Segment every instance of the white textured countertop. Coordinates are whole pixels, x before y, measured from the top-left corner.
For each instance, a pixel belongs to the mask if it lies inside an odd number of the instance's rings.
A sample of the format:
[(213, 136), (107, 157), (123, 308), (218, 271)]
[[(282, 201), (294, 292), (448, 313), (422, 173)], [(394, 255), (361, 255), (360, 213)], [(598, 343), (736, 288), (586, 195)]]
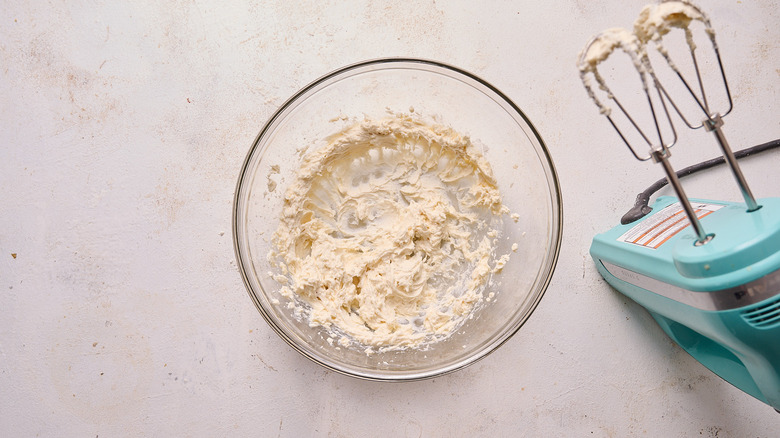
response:
[[(631, 25), (644, 1), (470, 2), (336, 1), (198, 2), (97, 2), (4, 2), (0, 7), (0, 426), (3, 436), (550, 436), (665, 436), (772, 437), (780, 431), (780, 414), (719, 379), (670, 341), (642, 308), (628, 301), (601, 281), (587, 252), (592, 236), (613, 226), (643, 188), (662, 176), (660, 167), (633, 160), (583, 90), (574, 64), (577, 53), (592, 35), (605, 28)], [(440, 378), (408, 384), (384, 384), (361, 381), (324, 370), (292, 350), (267, 325), (247, 295), (235, 264), (230, 229), (232, 197), (240, 165), (263, 122), (298, 88), (341, 65), (384, 56), (412, 56), (438, 60), (469, 70), (497, 86), (527, 114), (545, 140), (559, 172), (564, 198), (565, 235), (556, 274), (543, 300), (526, 325), (498, 351), (467, 369)], [(716, 29), (736, 105), (724, 128), (735, 150), (780, 137), (780, 53), (777, 2), (720, 0), (704, 3)], [(742, 166), (757, 197), (780, 196), (777, 175), (780, 151), (747, 160)], [(739, 201), (739, 195), (725, 168), (685, 181), (689, 196)], [(672, 162), (678, 168), (717, 155), (715, 141), (701, 133), (684, 133)]]

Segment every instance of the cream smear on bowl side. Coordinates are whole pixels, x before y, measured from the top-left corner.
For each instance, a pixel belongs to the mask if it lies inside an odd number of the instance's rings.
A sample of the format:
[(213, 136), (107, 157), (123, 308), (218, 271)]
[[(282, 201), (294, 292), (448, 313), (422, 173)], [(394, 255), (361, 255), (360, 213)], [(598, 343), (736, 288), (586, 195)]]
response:
[(382, 119), (365, 119), (329, 137), (326, 146), (305, 156), (285, 195), (282, 216), (267, 259), (279, 270), (272, 276), (281, 286), (280, 293), (289, 299), (288, 307), (306, 318), (310, 326), (328, 328), (329, 343), (336, 337), (340, 346), (352, 345), (354, 341), (370, 352), (420, 346), (446, 338), (483, 302), (491, 299), (482, 294), (492, 275), (502, 269), (510, 255), (495, 255), (500, 227), (509, 210), (504, 206), (490, 165), (471, 140), (448, 127), (423, 121), (420, 115), (394, 114)]

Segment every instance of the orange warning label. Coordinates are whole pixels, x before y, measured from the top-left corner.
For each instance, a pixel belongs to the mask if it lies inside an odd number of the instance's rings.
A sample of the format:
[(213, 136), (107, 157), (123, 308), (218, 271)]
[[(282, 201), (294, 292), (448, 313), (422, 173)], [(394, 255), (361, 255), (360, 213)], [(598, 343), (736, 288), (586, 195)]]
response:
[[(617, 240), (654, 249), (658, 248), (664, 243), (684, 229), (690, 226), (690, 222), (679, 202), (675, 202), (633, 227), (627, 232), (620, 236)], [(723, 205), (715, 204), (697, 203), (693, 203), (692, 207), (697, 217), (700, 219), (723, 207)]]

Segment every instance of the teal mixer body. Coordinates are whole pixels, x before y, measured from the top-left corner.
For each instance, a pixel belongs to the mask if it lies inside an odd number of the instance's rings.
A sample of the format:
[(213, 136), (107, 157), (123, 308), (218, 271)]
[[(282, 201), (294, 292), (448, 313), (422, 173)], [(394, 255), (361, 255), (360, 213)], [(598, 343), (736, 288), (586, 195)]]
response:
[[(640, 219), (646, 205), (637, 204), (627, 215), (629, 222), (594, 237), (590, 251), (600, 273), (613, 287), (648, 310), (664, 331), (688, 353), (719, 376), (780, 412), (780, 198), (755, 199), (722, 130), (723, 120), (734, 107), (712, 24), (702, 9), (686, 0), (661, 0), (642, 9), (632, 31), (613, 27), (594, 36), (580, 53), (577, 64), (586, 91), (636, 159), (660, 164), (676, 197), (658, 197), (650, 214)], [(671, 147), (677, 143), (676, 122), (712, 133), (746, 203), (689, 199), (669, 161)], [(642, 91), (634, 96), (624, 88), (616, 95), (607, 82), (625, 83), (628, 78), (613, 66), (621, 60), (637, 72)], [(716, 160), (709, 160), (682, 170), (682, 176), (712, 166)], [(667, 39), (682, 45), (674, 56), (668, 49)], [(610, 57), (613, 63), (604, 75), (597, 68)], [(698, 63), (699, 55), (711, 54), (707, 62)], [(744, 157), (759, 146), (739, 151)], [(676, 92), (669, 92), (669, 82), (677, 84)], [(716, 68), (717, 74), (702, 74), (701, 65), (706, 72)], [(672, 112), (680, 117), (673, 121)]]
[(594, 237), (590, 251), (598, 270), (610, 285), (648, 310), (664, 331), (689, 354), (716, 374), (748, 394), (780, 411), (780, 198), (759, 199), (760, 209), (748, 212), (744, 204), (719, 201), (689, 200), (711, 239), (704, 244), (699, 243), (677, 198), (660, 196), (653, 206), (653, 213), (638, 221), (618, 226)]

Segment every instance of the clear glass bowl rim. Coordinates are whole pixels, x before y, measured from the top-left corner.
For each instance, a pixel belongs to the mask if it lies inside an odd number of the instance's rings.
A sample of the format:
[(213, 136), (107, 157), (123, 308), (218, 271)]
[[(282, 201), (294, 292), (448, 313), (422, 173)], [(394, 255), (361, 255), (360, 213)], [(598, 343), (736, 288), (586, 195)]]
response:
[[(291, 347), (310, 360), (327, 369), (346, 375), (366, 380), (395, 382), (423, 380), (441, 376), (464, 368), (482, 359), (497, 349), (512, 337), (524, 324), (535, 310), (545, 293), (553, 276), (560, 253), (563, 231), (563, 204), (559, 179), (552, 159), (546, 145), (533, 124), (519, 107), (500, 90), (485, 80), (465, 70), (442, 62), (419, 58), (399, 57), (366, 60), (344, 66), (324, 75), (305, 86), (295, 93), (280, 106), (267, 121), (256, 137), (243, 162), (235, 189), (232, 216), (232, 230), (235, 255), (240, 273), (246, 289), (255, 306), (272, 329)], [(478, 351), (473, 355), (453, 365), (424, 372), (402, 374), (397, 372), (384, 373), (380, 371), (373, 373), (362, 372), (324, 361), (310, 354), (295, 342), (264, 308), (252, 287), (248, 277), (249, 271), (243, 262), (245, 249), (241, 246), (239, 232), (239, 218), (241, 214), (241, 197), (245, 189), (244, 184), (250, 176), (247, 172), (252, 157), (269, 129), (275, 126), (275, 122), (285, 115), (299, 103), (300, 99), (335, 78), (345, 78), (362, 70), (370, 71), (373, 67), (382, 68), (388, 65), (397, 65), (399, 69), (407, 65), (417, 65), (427, 72), (429, 68), (447, 71), (451, 77), (461, 76), (471, 80), (493, 93), (517, 115), (521, 117), (538, 143), (551, 191), (554, 196), (552, 204), (558, 208), (553, 210), (553, 222), (554, 232), (551, 237), (550, 254), (544, 270), (547, 274), (539, 286), (539, 290), (524, 316), (509, 330), (504, 333), (488, 348)]]

